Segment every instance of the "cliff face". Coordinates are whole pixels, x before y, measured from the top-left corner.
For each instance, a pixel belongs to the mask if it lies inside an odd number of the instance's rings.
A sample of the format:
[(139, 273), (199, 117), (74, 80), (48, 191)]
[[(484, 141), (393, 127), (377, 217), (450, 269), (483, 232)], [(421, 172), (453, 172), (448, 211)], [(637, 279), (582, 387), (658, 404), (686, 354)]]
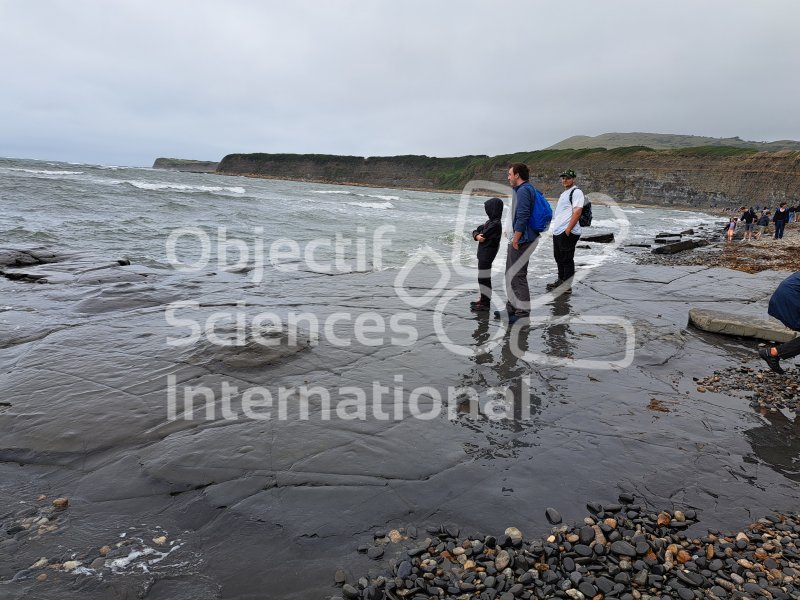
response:
[(255, 154), (226, 156), (220, 163), (217, 173), (372, 186), (460, 191), (470, 179), (484, 179), (504, 183), (509, 162), (525, 162), (531, 169), (531, 181), (550, 197), (561, 191), (558, 175), (564, 168), (574, 168), (578, 173), (580, 186), (587, 192), (604, 192), (618, 201), (705, 208), (750, 205), (774, 205), (784, 199), (792, 204), (800, 200), (800, 152), (756, 152), (732, 149), (696, 149), (656, 151), (644, 148), (543, 151), (494, 157), (476, 156), (453, 158), (433, 158), (422, 156), (407, 156), (370, 158), (324, 155)]
[[(797, 202), (800, 197), (800, 152), (767, 152), (725, 157), (699, 157), (651, 152), (638, 152), (626, 155), (612, 157), (604, 153), (593, 154), (574, 162), (581, 186), (586, 190), (606, 193), (618, 201), (680, 206), (695, 206), (699, 208), (777, 205), (780, 201)], [(564, 166), (545, 163), (531, 165), (532, 178), (543, 183), (543, 188), (551, 193), (561, 189), (557, 177)]]
[(202, 173), (215, 173), (218, 166), (219, 162), (169, 158), (157, 158), (154, 163), (152, 168), (157, 169), (164, 169)]

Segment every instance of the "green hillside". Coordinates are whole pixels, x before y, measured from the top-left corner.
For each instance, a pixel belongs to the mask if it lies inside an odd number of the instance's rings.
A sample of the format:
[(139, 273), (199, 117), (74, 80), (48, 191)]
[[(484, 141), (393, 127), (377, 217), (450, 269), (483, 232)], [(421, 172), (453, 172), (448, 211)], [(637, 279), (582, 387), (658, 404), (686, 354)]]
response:
[(614, 148), (638, 146), (643, 146), (654, 149), (674, 149), (698, 147), (720, 146), (752, 149), (758, 151), (800, 150), (800, 142), (791, 140), (782, 140), (770, 142), (759, 142), (743, 140), (739, 137), (727, 138), (718, 138), (688, 135), (665, 134), (636, 132), (630, 133), (607, 133), (592, 137), (580, 135), (568, 138), (549, 147), (548, 149), (561, 149)]

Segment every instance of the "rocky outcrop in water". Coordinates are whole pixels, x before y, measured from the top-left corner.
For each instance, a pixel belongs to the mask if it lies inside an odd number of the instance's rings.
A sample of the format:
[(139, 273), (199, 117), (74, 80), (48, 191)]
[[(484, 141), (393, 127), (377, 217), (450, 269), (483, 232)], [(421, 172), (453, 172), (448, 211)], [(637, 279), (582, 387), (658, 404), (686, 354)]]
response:
[(154, 163), (152, 168), (157, 169), (164, 169), (200, 173), (214, 173), (218, 166), (219, 162), (169, 158), (157, 158)]

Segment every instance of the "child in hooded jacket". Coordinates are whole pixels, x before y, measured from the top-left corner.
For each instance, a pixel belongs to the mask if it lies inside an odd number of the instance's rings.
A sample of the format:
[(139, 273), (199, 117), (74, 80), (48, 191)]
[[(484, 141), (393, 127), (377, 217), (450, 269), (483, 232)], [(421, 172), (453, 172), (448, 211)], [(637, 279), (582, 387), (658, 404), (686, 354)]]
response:
[(489, 311), (492, 292), (491, 273), (492, 263), (498, 252), (502, 233), (502, 223), (503, 201), (498, 198), (491, 198), (484, 203), (484, 208), (488, 217), (487, 221), (472, 232), (473, 239), (478, 242), (477, 256), (478, 260), (478, 281), (480, 293), (480, 300), (471, 303), (471, 311)]

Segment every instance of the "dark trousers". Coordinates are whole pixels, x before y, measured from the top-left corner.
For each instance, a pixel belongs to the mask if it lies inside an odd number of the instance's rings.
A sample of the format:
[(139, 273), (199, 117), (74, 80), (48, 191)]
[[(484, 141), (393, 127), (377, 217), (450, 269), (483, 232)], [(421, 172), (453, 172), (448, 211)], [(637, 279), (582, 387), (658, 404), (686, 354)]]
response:
[(782, 360), (792, 358), (800, 354), (800, 338), (796, 338), (783, 344), (778, 345), (777, 348), (778, 357)]
[[(530, 294), (527, 277), (529, 258), (535, 248), (539, 238), (534, 241), (518, 245), (520, 249), (514, 249), (513, 245), (509, 244), (505, 271), (506, 275), (506, 283), (507, 301), (506, 308), (509, 315), (517, 315), (524, 318), (530, 314)], [(518, 269), (514, 275), (510, 275), (511, 269)]]
[(775, 228), (774, 239), (782, 239), (784, 231), (785, 224), (786, 222), (782, 220), (778, 221), (775, 221)]
[(570, 234), (568, 237), (564, 232), (553, 236), (553, 253), (558, 269), (558, 279), (562, 281), (566, 281), (574, 276), (575, 270), (574, 257), (576, 245), (581, 236)]
[(478, 282), (480, 294), (480, 300), (481, 304), (489, 305), (492, 297), (492, 289), (491, 270), (494, 259), (497, 253), (497, 249), (494, 249), (494, 252), (489, 252), (485, 255), (478, 255)]

